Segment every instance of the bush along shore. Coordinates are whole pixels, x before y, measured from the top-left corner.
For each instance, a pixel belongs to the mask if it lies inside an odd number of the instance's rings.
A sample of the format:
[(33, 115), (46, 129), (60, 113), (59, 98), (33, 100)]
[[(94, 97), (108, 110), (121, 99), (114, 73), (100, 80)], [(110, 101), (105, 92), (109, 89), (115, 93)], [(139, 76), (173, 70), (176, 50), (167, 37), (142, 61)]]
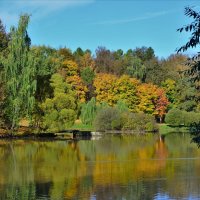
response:
[(116, 133), (139, 133), (152, 132), (156, 132), (158, 131), (158, 127), (154, 116), (142, 113), (136, 113), (130, 112), (128, 108), (124, 102), (123, 101), (119, 101), (116, 105), (117, 106), (112, 107), (105, 103), (100, 104), (96, 104), (94, 98), (89, 102), (83, 108), (82, 106), (81, 114), (81, 118), (82, 122), (88, 125), (92, 126), (95, 131), (105, 132)]
[(74, 138), (78, 135), (83, 136), (89, 136), (93, 135), (88, 133), (102, 132), (117, 134), (143, 134), (149, 132), (158, 132), (158, 126), (155, 119), (152, 115), (141, 113), (133, 113), (128, 110), (128, 108), (124, 102), (120, 101), (118, 103), (114, 108), (105, 103), (100, 104), (96, 104), (95, 99), (91, 98), (93, 99), (83, 106), (81, 112), (81, 119), (76, 122), (71, 128), (58, 130), (51, 131), (51, 129), (37, 129), (28, 125), (20, 128), (16, 129), (16, 133), (9, 132), (9, 128), (7, 131), (2, 129), (3, 131), (0, 137), (2, 138), (7, 137), (13, 137), (17, 138), (22, 137), (52, 137), (68, 135), (68, 138)]
[(167, 114), (165, 120), (166, 123), (172, 127), (178, 127), (180, 128), (182, 127), (189, 128), (187, 129), (191, 132), (198, 132), (200, 129), (200, 113), (196, 112), (189, 112), (175, 108), (176, 109), (171, 109)]

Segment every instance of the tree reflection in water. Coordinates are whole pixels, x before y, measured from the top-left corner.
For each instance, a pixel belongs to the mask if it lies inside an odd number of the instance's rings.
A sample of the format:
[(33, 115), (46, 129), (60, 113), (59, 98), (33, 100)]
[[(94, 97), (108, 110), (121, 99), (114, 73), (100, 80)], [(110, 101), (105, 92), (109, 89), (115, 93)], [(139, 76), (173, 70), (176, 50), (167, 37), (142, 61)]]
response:
[(96, 141), (85, 140), (81, 141), (44, 141), (18, 140), (12, 141), (0, 140), (0, 155), (1, 159), (0, 166), (0, 199), (76, 199), (157, 199), (166, 196), (170, 199), (186, 199), (190, 196), (199, 197), (199, 183), (200, 151), (195, 144), (190, 143), (190, 135), (172, 134), (160, 140), (159, 136), (155, 135), (139, 136), (141, 137), (129, 136), (122, 137), (114, 136), (108, 136)]

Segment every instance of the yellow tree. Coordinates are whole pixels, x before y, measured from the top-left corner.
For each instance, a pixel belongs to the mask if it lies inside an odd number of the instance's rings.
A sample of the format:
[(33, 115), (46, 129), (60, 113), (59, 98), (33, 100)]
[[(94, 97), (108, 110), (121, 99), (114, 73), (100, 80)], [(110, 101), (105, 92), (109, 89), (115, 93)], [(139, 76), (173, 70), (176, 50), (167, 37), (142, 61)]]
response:
[(67, 77), (66, 81), (71, 85), (73, 90), (75, 91), (77, 99), (78, 99), (78, 102), (83, 103), (86, 101), (86, 94), (88, 91), (87, 87), (84, 83), (82, 79), (77, 75), (73, 75), (75, 76), (71, 76)]
[(124, 75), (117, 79), (114, 90), (116, 100), (123, 100), (131, 111), (135, 112), (136, 110), (136, 106), (138, 103), (137, 88), (140, 82), (136, 79), (135, 78), (131, 78), (127, 75)]
[(143, 111), (142, 112), (150, 114), (155, 114), (155, 105), (154, 103), (158, 97), (156, 92), (157, 88), (158, 87), (150, 83), (146, 83), (144, 84), (139, 85), (137, 94), (139, 98), (139, 104), (137, 106), (137, 111), (139, 112)]
[(78, 76), (78, 66), (76, 62), (72, 60), (67, 59), (63, 59), (65, 60), (61, 61), (60, 67), (58, 71), (58, 72), (66, 81), (66, 82), (72, 86), (72, 90), (75, 91), (76, 97), (78, 101), (78, 103), (84, 103), (86, 100), (86, 94), (88, 90), (86, 86), (80, 76)]
[(97, 102), (106, 102), (110, 105), (112, 106), (116, 104), (119, 100), (123, 100), (129, 108), (132, 111), (136, 111), (136, 105), (138, 104), (137, 89), (139, 82), (137, 79), (131, 78), (129, 76), (125, 75), (118, 77), (114, 75), (100, 73), (102, 74), (97, 74), (95, 79), (94, 81), (95, 91)]
[(97, 102), (105, 102), (112, 106), (112, 105), (116, 104), (117, 100), (117, 98), (115, 94), (115, 85), (117, 81), (117, 77), (115, 75), (100, 73), (98, 74), (97, 74), (94, 80), (94, 84), (96, 97)]
[(93, 69), (94, 69), (95, 62), (94, 61), (94, 60), (89, 52), (87, 53), (85, 53), (80, 59), (79, 66), (80, 70), (85, 69), (83, 68), (89, 67)]
[(79, 74), (78, 73), (78, 67), (77, 63), (71, 60), (65, 60), (61, 62), (61, 65), (59, 70), (57, 71), (65, 78), (67, 76), (71, 76)]

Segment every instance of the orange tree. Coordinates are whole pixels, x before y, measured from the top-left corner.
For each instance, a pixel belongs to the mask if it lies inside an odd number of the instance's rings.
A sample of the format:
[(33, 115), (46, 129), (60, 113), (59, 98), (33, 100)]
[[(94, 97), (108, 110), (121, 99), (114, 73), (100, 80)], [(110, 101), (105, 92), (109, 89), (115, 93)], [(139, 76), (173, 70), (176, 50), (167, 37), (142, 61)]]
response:
[(154, 115), (158, 117), (159, 117), (161, 123), (163, 118), (167, 110), (167, 105), (168, 107), (169, 102), (166, 96), (165, 91), (157, 86), (150, 83), (146, 83), (138, 86), (138, 90), (137, 94), (139, 98), (139, 103), (137, 106), (137, 111), (140, 112), (142, 112), (141, 111), (145, 113)]

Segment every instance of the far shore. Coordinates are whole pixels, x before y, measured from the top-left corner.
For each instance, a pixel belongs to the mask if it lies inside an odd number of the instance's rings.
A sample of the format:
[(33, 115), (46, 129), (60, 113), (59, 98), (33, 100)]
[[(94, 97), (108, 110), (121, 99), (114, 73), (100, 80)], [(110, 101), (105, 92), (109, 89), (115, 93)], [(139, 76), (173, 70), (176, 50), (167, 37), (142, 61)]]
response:
[[(92, 127), (88, 127), (87, 129), (83, 128), (74, 126), (74, 129), (71, 129), (59, 132), (42, 132), (36, 133), (33, 128), (25, 127), (20, 127), (19, 130), (14, 133), (11, 133), (10, 130), (5, 130), (7, 129), (0, 128), (0, 139), (28, 139), (26, 138), (35, 139), (48, 138), (58, 140), (62, 139), (69, 140), (76, 139), (77, 137), (82, 138), (89, 138), (93, 136), (97, 136), (102, 135), (106, 133), (116, 135), (144, 135), (149, 132), (142, 131), (126, 130), (109, 130), (102, 132), (100, 132), (94, 131)], [(159, 134), (164, 136), (165, 135), (176, 132), (188, 133), (189, 129), (186, 127), (172, 127), (166, 124), (158, 124), (159, 130), (156, 132), (152, 132), (152, 134)]]

